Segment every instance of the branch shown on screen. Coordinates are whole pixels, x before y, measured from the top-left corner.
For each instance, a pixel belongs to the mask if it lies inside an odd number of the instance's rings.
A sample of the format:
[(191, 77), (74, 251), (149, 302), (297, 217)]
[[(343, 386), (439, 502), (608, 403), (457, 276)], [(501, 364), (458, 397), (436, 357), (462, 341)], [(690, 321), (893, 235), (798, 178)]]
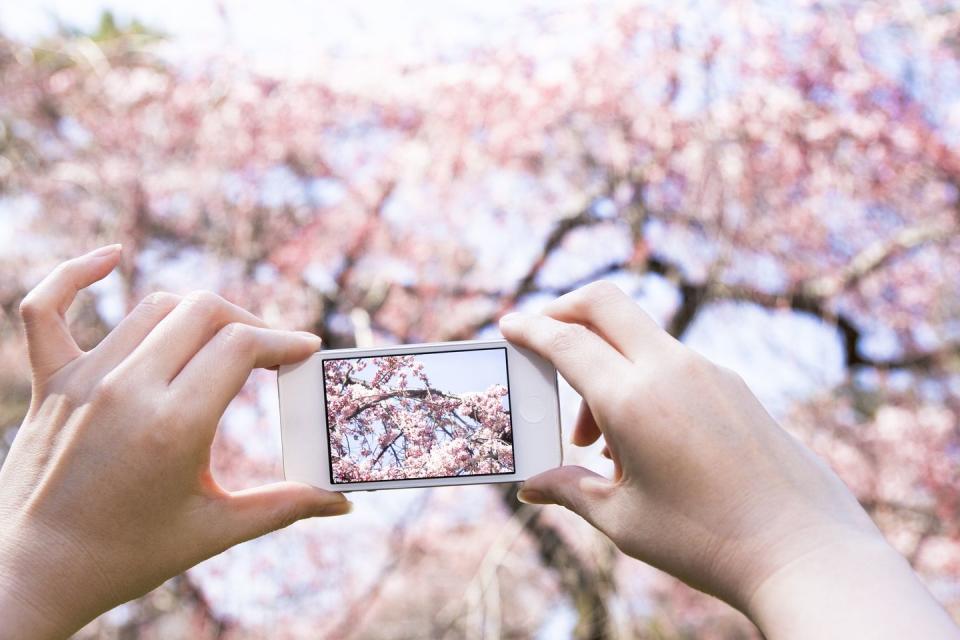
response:
[(333, 477), (334, 482), (354, 482), (507, 473), (514, 472), (513, 441), (506, 386), (497, 383), (482, 391), (457, 394), (442, 390), (430, 381), (416, 355), (326, 361), (324, 368), (327, 414)]

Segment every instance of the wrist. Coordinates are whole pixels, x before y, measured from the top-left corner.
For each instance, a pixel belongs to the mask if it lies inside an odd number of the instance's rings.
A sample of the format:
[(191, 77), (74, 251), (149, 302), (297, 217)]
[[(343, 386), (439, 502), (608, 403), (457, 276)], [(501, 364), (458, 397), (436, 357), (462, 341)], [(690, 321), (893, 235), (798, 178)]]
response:
[(80, 569), (82, 563), (74, 545), (69, 544), (62, 536), (51, 535), (48, 530), (25, 523), (21, 517), (18, 522), (9, 522), (0, 532), (0, 621), (0, 640), (16, 639), (66, 638), (99, 613), (90, 607), (91, 600), (98, 591), (95, 577)]
[(32, 597), (18, 580), (9, 576), (4, 567), (0, 571), (0, 627), (0, 640), (52, 638), (68, 637), (70, 630), (60, 627), (56, 619), (46, 613), (40, 604), (34, 601)]
[(920, 637), (931, 638), (956, 638), (957, 631), (952, 621), (919, 580), (906, 560), (889, 545), (880, 533), (858, 531), (840, 533), (828, 541), (813, 547), (782, 565), (763, 580), (745, 599), (743, 610), (769, 639), (784, 640), (814, 637), (826, 639), (856, 637), (887, 638)]

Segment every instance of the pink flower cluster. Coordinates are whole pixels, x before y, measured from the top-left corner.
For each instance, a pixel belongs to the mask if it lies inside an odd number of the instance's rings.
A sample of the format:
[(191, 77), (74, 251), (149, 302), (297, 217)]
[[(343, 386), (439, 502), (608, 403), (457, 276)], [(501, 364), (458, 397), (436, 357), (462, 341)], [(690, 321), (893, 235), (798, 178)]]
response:
[(328, 428), (334, 482), (352, 482), (510, 473), (514, 471), (513, 438), (506, 387), (496, 383), (483, 391), (457, 394), (435, 388), (424, 372), (423, 364), (412, 355), (326, 361), (324, 367)]

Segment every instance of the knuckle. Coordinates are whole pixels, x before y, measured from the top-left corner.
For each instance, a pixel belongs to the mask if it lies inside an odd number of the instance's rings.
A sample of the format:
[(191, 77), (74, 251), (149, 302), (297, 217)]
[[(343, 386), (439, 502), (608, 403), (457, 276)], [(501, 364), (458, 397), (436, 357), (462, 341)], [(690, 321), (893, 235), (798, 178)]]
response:
[(75, 259), (74, 259), (59, 263), (52, 271), (50, 276), (54, 279), (61, 279), (68, 275), (76, 263)]
[(234, 351), (247, 352), (253, 349), (254, 343), (254, 335), (250, 326), (239, 322), (230, 322), (218, 331), (218, 338), (229, 350)]
[(143, 307), (147, 308), (170, 309), (174, 307), (181, 301), (181, 297), (175, 294), (167, 292), (160, 291), (151, 293), (142, 299), (139, 304)]
[(579, 325), (573, 324), (564, 324), (553, 332), (549, 339), (549, 346), (552, 352), (568, 352), (574, 349), (581, 343), (584, 338), (585, 328)]
[(90, 396), (94, 404), (102, 406), (107, 405), (114, 405), (122, 398), (125, 392), (122, 388), (122, 384), (116, 375), (108, 374), (93, 386)]
[(608, 300), (612, 298), (624, 295), (619, 287), (609, 280), (599, 280), (589, 284), (585, 288), (586, 297), (592, 300), (597, 301)]
[(695, 383), (702, 383), (709, 378), (715, 376), (717, 367), (710, 360), (696, 352), (687, 348), (683, 353), (679, 355), (675, 364), (675, 373), (678, 378), (692, 381)]
[(287, 505), (278, 508), (274, 515), (273, 526), (274, 524), (275, 529), (282, 529), (288, 527), (301, 519), (299, 510), (293, 506)]
[(607, 280), (602, 280), (591, 283), (584, 288), (582, 294), (576, 302), (576, 306), (580, 312), (589, 314), (614, 302), (616, 298), (623, 295), (621, 291), (617, 286)]
[(183, 303), (187, 304), (193, 309), (207, 316), (214, 316), (222, 309), (225, 301), (220, 296), (209, 290), (198, 290), (190, 293), (183, 299)]
[(31, 320), (41, 313), (42, 303), (34, 292), (30, 292), (22, 299), (19, 305), (19, 312), (22, 318), (27, 321)]
[(589, 314), (597, 307), (602, 306), (617, 296), (624, 295), (622, 291), (614, 284), (607, 280), (599, 280), (590, 283), (565, 295), (556, 301), (556, 306), (552, 305), (548, 309), (565, 308), (579, 314)]

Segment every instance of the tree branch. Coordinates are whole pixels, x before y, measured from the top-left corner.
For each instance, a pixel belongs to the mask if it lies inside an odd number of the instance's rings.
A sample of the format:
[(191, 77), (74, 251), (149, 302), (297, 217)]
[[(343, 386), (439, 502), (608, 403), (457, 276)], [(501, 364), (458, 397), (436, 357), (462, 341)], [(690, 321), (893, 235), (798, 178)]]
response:
[[(573, 636), (579, 640), (597, 640), (609, 637), (610, 614), (607, 603), (615, 590), (615, 580), (610, 566), (590, 564), (576, 552), (555, 526), (545, 521), (541, 510), (525, 521), (524, 528), (530, 535), (536, 546), (538, 554), (544, 566), (552, 568), (556, 573), (561, 585), (569, 596), (578, 614), (578, 623)], [(506, 484), (499, 489), (504, 503), (512, 514), (516, 515), (525, 507), (516, 500), (518, 485)]]
[(600, 220), (593, 215), (592, 210), (597, 198), (592, 198), (581, 210), (574, 214), (559, 220), (548, 234), (537, 256), (512, 290), (508, 292), (490, 292), (499, 300), (498, 309), (444, 338), (448, 340), (460, 340), (472, 338), (477, 332), (493, 323), (508, 310), (516, 305), (521, 298), (537, 290), (537, 280), (548, 260), (574, 230), (595, 224)]
[(334, 280), (335, 286), (332, 292), (322, 296), (322, 312), (313, 327), (314, 332), (322, 338), (329, 348), (352, 347), (350, 340), (352, 335), (346, 340), (330, 331), (330, 321), (335, 311), (348, 301), (345, 293), (356, 266), (365, 254), (371, 240), (375, 226), (380, 222), (384, 210), (396, 187), (396, 181), (392, 180), (384, 185), (375, 201), (371, 204), (370, 211), (355, 236), (353, 241), (344, 254), (343, 260)]
[(658, 274), (673, 282), (679, 289), (682, 303), (666, 329), (678, 339), (683, 336), (699, 309), (708, 302), (718, 300), (744, 301), (769, 309), (786, 309), (809, 314), (837, 327), (844, 343), (844, 360), (847, 368), (872, 368), (881, 370), (929, 368), (952, 357), (960, 357), (960, 342), (947, 343), (934, 350), (910, 353), (890, 358), (873, 358), (862, 351), (863, 331), (850, 315), (831, 310), (831, 302), (835, 297), (854, 288), (865, 278), (886, 266), (897, 257), (932, 242), (942, 242), (952, 237), (956, 230), (954, 224), (926, 224), (902, 230), (890, 238), (873, 244), (857, 254), (839, 274), (822, 276), (800, 283), (787, 292), (771, 293), (746, 285), (727, 285), (711, 279), (701, 283), (686, 280), (678, 266), (659, 256), (650, 256), (645, 263), (645, 271)]
[(772, 294), (741, 285), (734, 286), (714, 285), (710, 291), (710, 298), (746, 302), (770, 309), (787, 309), (811, 315), (837, 327), (844, 344), (844, 362), (847, 369), (872, 368), (882, 370), (928, 368), (956, 356), (960, 356), (960, 342), (951, 342), (929, 351), (909, 353), (889, 358), (873, 358), (863, 352), (862, 344), (864, 335), (862, 330), (848, 314), (833, 311), (829, 305), (830, 299), (806, 293), (802, 285), (792, 292), (781, 294)]
[(400, 390), (383, 394), (359, 407), (346, 417), (346, 421), (351, 420), (364, 411), (386, 400), (394, 398), (403, 398), (424, 400), (429, 396), (437, 396), (449, 399), (460, 399), (458, 395), (445, 393), (433, 388), (427, 388), (423, 389), (416, 389)]
[(810, 280), (802, 287), (809, 295), (820, 298), (827, 298), (855, 288), (863, 279), (887, 265), (898, 256), (932, 242), (942, 242), (956, 234), (956, 227), (952, 224), (925, 224), (901, 230), (888, 239), (880, 240), (863, 250), (851, 259), (848, 265), (837, 274), (831, 274)]

